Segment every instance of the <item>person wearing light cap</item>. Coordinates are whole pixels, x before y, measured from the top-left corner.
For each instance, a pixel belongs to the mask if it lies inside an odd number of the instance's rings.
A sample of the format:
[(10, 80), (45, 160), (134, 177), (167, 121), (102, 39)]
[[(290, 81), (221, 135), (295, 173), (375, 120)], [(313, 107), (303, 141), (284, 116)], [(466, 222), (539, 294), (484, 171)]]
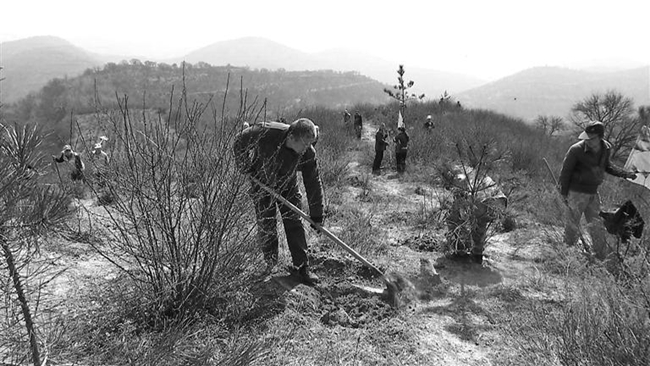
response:
[(599, 216), (600, 208), (600, 198), (598, 194), (598, 188), (604, 179), (604, 173), (623, 178), (630, 179), (636, 178), (636, 174), (625, 170), (612, 164), (610, 158), (612, 145), (604, 139), (605, 127), (603, 123), (598, 121), (589, 121), (584, 130), (578, 137), (580, 141), (572, 145), (568, 150), (564, 158), (559, 180), (560, 192), (567, 207), (567, 221), (565, 227), (565, 235), (564, 240), (567, 245), (574, 245), (578, 238), (580, 221), (583, 213), (589, 225), (590, 233), (592, 237), (592, 248), (597, 259), (604, 259), (610, 252), (602, 232), (599, 228), (604, 227)]
[(109, 164), (109, 158), (106, 152), (103, 151), (103, 148), (101, 143), (96, 143), (94, 146), (93, 150), (93, 154), (95, 159), (99, 159), (99, 162), (105, 165)]
[(426, 129), (430, 129), (434, 127), (431, 115), (427, 115), (426, 120), (424, 124), (424, 126)]
[(79, 153), (73, 151), (71, 145), (64, 145), (64, 146), (59, 156), (53, 155), (52, 157), (54, 162), (58, 163), (67, 162), (70, 167), (70, 176), (73, 181), (82, 181), (85, 179), (84, 174), (85, 166)]
[(94, 167), (94, 176), (97, 182), (100, 187), (104, 187), (106, 184), (106, 180), (108, 172), (109, 158), (108, 154), (103, 151), (103, 147), (101, 142), (94, 144), (93, 151), (92, 160)]
[[(289, 124), (274, 122), (264, 122), (255, 124), (236, 135), (233, 146), (235, 161), (240, 172), (254, 178), (280, 195), (299, 208), (302, 200), (297, 178), (297, 171), (301, 172), (309, 206), (309, 214), (312, 221), (320, 225), (323, 221), (323, 193), (314, 145), (318, 139), (318, 127), (308, 118), (301, 118)], [(261, 247), (267, 266), (266, 272), (271, 272), (277, 264), (279, 244), (276, 226), (276, 210), (280, 211), (293, 266), (291, 271), (298, 273), (303, 283), (314, 286), (320, 279), (310, 271), (307, 253), (308, 248), (304, 229), (300, 216), (275, 198), (252, 180), (251, 196), (254, 202)]]

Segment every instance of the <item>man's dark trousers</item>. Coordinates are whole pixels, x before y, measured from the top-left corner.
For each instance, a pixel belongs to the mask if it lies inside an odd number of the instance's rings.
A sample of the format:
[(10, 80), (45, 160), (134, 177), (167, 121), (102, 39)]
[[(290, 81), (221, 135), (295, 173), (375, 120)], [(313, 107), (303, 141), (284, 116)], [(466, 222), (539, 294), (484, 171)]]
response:
[[(289, 250), (292, 257), (292, 262), (294, 266), (299, 267), (304, 264), (308, 264), (307, 251), (307, 244), (304, 229), (299, 215), (286, 206), (276, 200), (268, 193), (263, 190), (258, 188), (253, 190), (253, 198), (255, 205), (259, 234), (262, 250), (265, 260), (274, 262), (277, 262), (279, 242), (278, 241), (276, 217), (276, 207), (278, 207), (282, 218), (287, 240)], [(301, 207), (301, 195), (294, 178), (292, 183), (286, 185), (290, 188), (280, 190), (280, 194), (291, 203), (300, 209)]]
[(376, 153), (373, 164), (373, 168), (372, 169), (374, 173), (379, 173), (381, 168), (381, 166), (383, 159), (384, 151), (382, 150), (376, 150)]

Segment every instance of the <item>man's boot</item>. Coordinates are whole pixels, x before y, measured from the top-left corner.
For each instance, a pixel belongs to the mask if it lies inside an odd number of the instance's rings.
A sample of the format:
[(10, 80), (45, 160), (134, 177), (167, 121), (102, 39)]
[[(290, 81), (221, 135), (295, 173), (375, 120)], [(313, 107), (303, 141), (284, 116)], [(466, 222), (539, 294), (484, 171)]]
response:
[(303, 283), (309, 286), (313, 286), (317, 284), (320, 280), (318, 276), (313, 273), (309, 270), (309, 266), (305, 264), (304, 264), (299, 268), (298, 273)]

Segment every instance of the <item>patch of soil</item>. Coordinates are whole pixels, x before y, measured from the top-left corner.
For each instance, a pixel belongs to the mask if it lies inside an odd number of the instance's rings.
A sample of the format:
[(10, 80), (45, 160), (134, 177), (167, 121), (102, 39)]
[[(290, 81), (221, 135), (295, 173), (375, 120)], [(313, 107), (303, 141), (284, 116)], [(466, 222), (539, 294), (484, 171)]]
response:
[[(399, 308), (395, 307), (391, 298), (384, 293), (385, 286), (382, 276), (374, 270), (365, 266), (343, 253), (328, 252), (315, 250), (310, 256), (310, 266), (313, 272), (320, 277), (320, 283), (312, 288), (300, 283), (298, 279), (291, 276), (276, 276), (274, 281), (269, 282), (266, 292), (271, 296), (278, 296), (286, 306), (302, 313), (308, 312), (317, 315), (322, 323), (329, 326), (339, 326), (351, 328), (362, 328), (374, 323), (395, 317), (399, 313)], [(285, 289), (278, 288), (278, 284)]]
[(500, 271), (492, 266), (484, 260), (484, 264), (478, 264), (470, 260), (469, 257), (465, 258), (461, 257), (456, 258), (442, 257), (436, 262), (435, 267), (443, 278), (449, 281), (463, 286), (467, 285), (472, 286), (477, 286), (482, 288), (498, 284), (503, 282), (503, 276)]
[(440, 252), (444, 251), (445, 245), (445, 239), (443, 235), (432, 232), (424, 232), (417, 236), (412, 236), (407, 238), (402, 241), (398, 241), (398, 244), (406, 246), (416, 251), (423, 252)]
[[(374, 270), (366, 266), (361, 266), (357, 268), (356, 272), (355, 272), (358, 277), (363, 279), (370, 280), (381, 279), (381, 275)], [(379, 270), (383, 270), (382, 268), (378, 268)]]
[(355, 328), (368, 326), (370, 324), (394, 317), (398, 314), (398, 310), (385, 301), (381, 296), (370, 295), (362, 291), (357, 287), (349, 283), (340, 283), (323, 289), (322, 293), (325, 298), (322, 309), (323, 313), (320, 319), (323, 324), (334, 326), (337, 325)]

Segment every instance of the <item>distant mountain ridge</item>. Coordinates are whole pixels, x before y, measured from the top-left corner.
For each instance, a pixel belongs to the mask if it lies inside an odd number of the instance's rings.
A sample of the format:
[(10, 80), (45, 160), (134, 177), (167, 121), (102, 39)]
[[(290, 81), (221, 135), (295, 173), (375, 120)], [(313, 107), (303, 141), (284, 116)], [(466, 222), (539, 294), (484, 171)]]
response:
[[(530, 121), (540, 115), (550, 115), (566, 117), (572, 105), (594, 93), (601, 93), (613, 89), (634, 100), (635, 106), (650, 105), (650, 66), (620, 71), (600, 72), (554, 67), (540, 67), (528, 69), (493, 82), (488, 83), (470, 76), (405, 65), (405, 79), (414, 81), (413, 93), (426, 94), (426, 99), (436, 100), (445, 90), (466, 107), (488, 109)], [(283, 69), (287, 71), (318, 70), (351, 71), (378, 81), (388, 87), (397, 84), (397, 65), (350, 49), (334, 49), (313, 54), (302, 52), (264, 38), (248, 37), (229, 41), (217, 42), (189, 53), (183, 57), (157, 61), (171, 64), (186, 61), (193, 64), (202, 62), (215, 66), (247, 67), (262, 70), (274, 70)], [(99, 55), (88, 52), (60, 38), (45, 36), (0, 43), (0, 76), (6, 79), (0, 83), (0, 96), (3, 103), (16, 101), (31, 91), (37, 91), (53, 78), (71, 77), (81, 74), (84, 70), (120, 60), (118, 55)], [(367, 88), (378, 86), (368, 82)], [(131, 60), (135, 57), (123, 57), (122, 60)]]
[(8, 42), (0, 43), (0, 64), (3, 68), (1, 76), (5, 78), (0, 84), (0, 90), (2, 101), (6, 103), (13, 102), (25, 96), (31, 91), (35, 91), (41, 88), (48, 81), (55, 78), (70, 77), (77, 76), (87, 69), (104, 64), (101, 59), (61, 38), (49, 36), (41, 36)]
[(460, 93), (455, 96), (462, 104), (471, 108), (477, 108), (488, 109), (520, 118), (530, 122), (540, 115), (553, 115), (565, 118), (574, 104), (596, 93), (603, 94), (609, 90), (616, 90), (625, 96), (633, 99), (636, 107), (650, 104), (650, 66), (628, 70), (611, 72), (592, 72), (556, 67), (543, 67), (531, 68), (488, 84)]
[[(248, 37), (227, 41), (217, 42), (178, 58), (165, 60), (149, 60), (168, 63), (179, 63), (185, 61), (192, 63), (204, 62), (216, 66), (245, 66), (255, 69), (298, 71), (317, 70), (354, 71), (391, 86), (397, 83), (396, 64), (352, 50), (344, 49), (335, 49), (313, 54), (306, 53), (260, 37)], [(73, 45), (69, 42), (58, 37), (40, 36), (0, 44), (0, 63), (4, 68), (2, 73), (6, 78), (2, 85), (2, 100), (8, 103), (19, 99), (31, 91), (36, 91), (52, 78), (78, 75), (88, 68), (100, 66), (109, 62), (119, 62), (119, 56), (94, 54)], [(429, 98), (435, 99), (445, 91), (455, 93), (484, 84), (483, 80), (463, 75), (421, 68), (410, 67), (406, 65), (406, 79), (415, 81), (413, 91), (419, 94), (424, 93)], [(137, 58), (124, 56), (120, 60), (129, 60)]]
[(263, 38), (253, 37), (248, 37), (233, 40), (218, 42), (199, 49), (173, 61), (178, 62), (184, 61), (192, 63), (204, 62), (218, 66), (224, 65), (241, 66), (246, 66), (251, 68), (275, 70), (280, 69), (284, 69), (288, 71), (296, 71), (313, 70), (305, 65), (312, 63), (316, 60), (305, 53)]
[[(175, 62), (186, 61), (191, 63), (204, 62), (214, 65), (224, 65), (245, 66), (261, 69), (285, 69), (290, 71), (319, 70), (354, 71), (383, 83), (393, 85), (397, 83), (397, 64), (372, 56), (348, 49), (334, 49), (312, 54), (303, 52), (263, 38), (255, 37), (247, 37), (234, 40), (218, 42), (195, 51), (173, 61)], [(406, 71), (405, 78), (416, 82), (412, 90), (418, 94), (425, 93), (427, 98), (436, 99), (445, 91), (455, 93), (485, 84), (484, 80), (469, 76), (430, 69), (405, 66)]]

